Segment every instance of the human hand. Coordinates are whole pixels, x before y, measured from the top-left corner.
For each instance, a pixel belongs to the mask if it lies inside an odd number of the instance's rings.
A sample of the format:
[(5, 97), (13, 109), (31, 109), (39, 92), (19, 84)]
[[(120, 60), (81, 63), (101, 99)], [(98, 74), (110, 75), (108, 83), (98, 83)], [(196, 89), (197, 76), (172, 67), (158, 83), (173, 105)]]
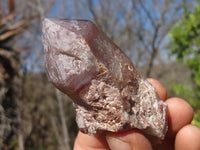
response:
[(200, 150), (200, 128), (197, 127), (190, 124), (193, 118), (193, 110), (189, 104), (185, 100), (178, 98), (171, 98), (167, 99), (167, 93), (165, 87), (161, 83), (154, 79), (147, 79), (156, 89), (160, 98), (165, 101), (168, 105), (168, 121), (169, 129), (166, 136), (165, 140), (160, 144), (153, 145), (148, 138), (144, 136), (141, 132), (136, 129), (134, 129), (117, 133), (107, 133), (106, 135), (92, 136), (79, 132), (74, 145), (74, 150), (132, 150), (175, 150)]

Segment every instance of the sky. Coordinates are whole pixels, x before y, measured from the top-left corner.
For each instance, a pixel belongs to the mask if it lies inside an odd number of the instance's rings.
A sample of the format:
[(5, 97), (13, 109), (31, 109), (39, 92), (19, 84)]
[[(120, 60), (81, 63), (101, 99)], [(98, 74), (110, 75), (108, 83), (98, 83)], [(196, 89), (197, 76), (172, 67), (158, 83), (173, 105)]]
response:
[[(75, 1), (67, 0), (56, 0), (53, 6), (48, 12), (45, 16), (45, 17), (50, 18), (59, 18), (82, 19), (86, 19), (93, 20), (91, 12), (89, 11), (87, 6), (82, 3), (83, 2), (87, 0), (73, 0)], [(142, 19), (144, 29), (148, 31), (152, 37), (151, 33), (151, 31), (153, 35), (152, 24), (151, 22), (145, 14), (144, 9), (140, 8), (137, 4), (138, 14), (140, 13), (140, 17), (139, 15), (135, 15), (134, 18), (136, 20)], [(44, 64), (43, 53), (39, 53), (42, 49), (42, 43), (40, 42), (41, 43), (34, 45), (36, 46), (32, 48), (41, 55), (41, 59), (40, 60), (36, 60), (38, 54), (32, 55), (28, 58), (28, 64), (31, 64), (33, 60), (34, 61), (38, 61), (41, 66)], [(159, 18), (160, 16), (159, 12), (155, 9), (149, 9), (150, 7), (153, 8), (153, 4), (152, 1), (146, 1), (148, 2), (144, 3), (145, 6), (149, 11), (151, 15), (154, 19)], [(119, 24), (122, 24), (118, 27), (125, 27), (127, 23), (127, 22), (124, 21), (124, 17), (128, 15), (122, 12), (124, 11), (119, 11), (118, 13), (116, 12), (117, 17)], [(137, 55), (135, 55), (135, 51), (137, 51), (137, 49), (134, 50), (134, 45), (131, 49), (127, 51), (127, 54), (132, 53), (134, 53), (129, 56), (132, 56), (132, 61), (136, 60)], [(166, 43), (169, 43), (169, 38), (167, 34), (161, 45), (162, 49), (165, 49)], [(168, 61), (168, 53), (167, 49), (162, 51), (162, 56), (164, 60)], [(121, 6), (119, 6), (120, 8), (133, 9), (129, 3), (125, 3)], [(171, 11), (166, 13), (165, 18), (167, 22), (172, 16), (170, 16), (172, 11), (174, 11), (172, 6)], [(94, 5), (97, 10), (100, 9), (100, 3), (98, 3), (102, 1), (94, 0), (96, 1), (93, 0), (94, 4)], [(30, 68), (33, 67), (29, 65), (27, 70), (30, 70), (34, 68), (35, 71), (40, 70), (40, 68), (36, 67)], [(180, 0), (176, 0), (175, 3), (179, 3), (182, 1)], [(118, 26), (114, 26), (115, 30), (113, 31), (117, 31)], [(181, 11), (176, 14), (180, 16), (182, 12)], [(111, 24), (110, 20), (107, 21), (108, 25)], [(106, 3), (109, 1), (105, 0), (101, 0)], [(40, 39), (42, 34), (38, 34)], [(78, 3), (78, 5), (74, 5), (74, 3)], [(98, 11), (102, 14), (104, 12)], [(174, 59), (171, 56), (172, 60)], [(112, 7), (114, 6), (110, 6), (108, 7)], [(41, 27), (40, 25), (40, 29), (41, 31)], [(42, 69), (43, 71), (43, 66)]]

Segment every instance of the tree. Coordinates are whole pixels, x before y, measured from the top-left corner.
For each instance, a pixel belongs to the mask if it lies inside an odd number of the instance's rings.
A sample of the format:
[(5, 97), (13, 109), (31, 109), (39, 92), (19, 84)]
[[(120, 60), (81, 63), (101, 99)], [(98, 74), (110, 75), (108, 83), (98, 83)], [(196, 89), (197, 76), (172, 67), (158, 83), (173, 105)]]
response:
[[(4, 136), (4, 142), (7, 145), (12, 145), (10, 141), (14, 141), (14, 135), (17, 142), (18, 140), (19, 149), (22, 150), (24, 149), (23, 137), (21, 123), (21, 110), (19, 106), (20, 104), (20, 100), (22, 97), (22, 78), (23, 74), (20, 65), (21, 61), (19, 55), (20, 50), (13, 46), (11, 42), (14, 38), (25, 30), (29, 23), (30, 19), (26, 18), (22, 18), (18, 17), (14, 11), (15, 7), (14, 0), (8, 0), (8, 9), (2, 8), (0, 10), (0, 78), (1, 76), (0, 83), (0, 106), (2, 111), (2, 115), (6, 114), (5, 117), (2, 116), (1, 120), (6, 117), (9, 119), (8, 127), (10, 126), (9, 134), (5, 135)], [(0, 149), (4, 146), (0, 141)], [(0, 126), (2, 127), (4, 122), (0, 122)], [(8, 136), (8, 138), (5, 137)]]
[[(5, 1), (0, 1), (0, 149), (12, 149), (17, 148), (20, 150), (25, 150), (25, 138), (24, 133), (26, 129), (25, 129), (23, 125), (25, 116), (23, 108), (27, 108), (24, 105), (25, 93), (24, 82), (25, 78), (24, 73), (22, 67), (24, 56), (23, 54), (29, 50), (26, 49), (29, 42), (24, 39), (32, 39), (27, 37), (27, 29), (30, 29), (33, 19), (38, 18), (38, 12), (42, 15), (42, 11), (35, 11), (29, 6), (30, 9), (27, 9), (22, 1), (20, 1), (20, 5), (16, 5), (18, 1), (10, 0)], [(42, 7), (37, 7), (34, 5), (38, 10)], [(40, 5), (40, 0), (36, 2)], [(23, 41), (28, 42), (24, 44)], [(21, 10), (17, 7), (20, 6)], [(31, 4), (31, 1), (27, 6)], [(22, 38), (23, 36), (27, 38)]]
[[(101, 29), (114, 41), (118, 44), (120, 48), (126, 52), (133, 61), (136, 67), (141, 66), (147, 66), (144, 72), (144, 76), (150, 77), (155, 63), (165, 63), (164, 58), (166, 58), (162, 56), (166, 54), (165, 50), (166, 38), (170, 29), (170, 27), (177, 23), (177, 20), (181, 17), (183, 8), (181, 0), (153, 0), (149, 1), (139, 0), (118, 0), (114, 1), (108, 0), (97, 1), (91, 0), (80, 0), (78, 1), (74, 0), (73, 6), (75, 11), (73, 13), (73, 18), (87, 18), (93, 20), (97, 25)], [(190, 0), (186, 0), (188, 7), (193, 6)]]
[(200, 14), (200, 0), (199, 2), (195, 9), (193, 9), (189, 11), (185, 4), (185, 9), (184, 16), (175, 27), (173, 27), (170, 33), (171, 40), (169, 48), (170, 48), (172, 54), (176, 55), (177, 60), (178, 60), (185, 63), (191, 71), (191, 77), (192, 87), (188, 87), (187, 85), (179, 84), (180, 85), (175, 85), (174, 88), (175, 92), (188, 100), (188, 101), (193, 107), (195, 111), (195, 116), (193, 122), (195, 124), (200, 127), (200, 74)]

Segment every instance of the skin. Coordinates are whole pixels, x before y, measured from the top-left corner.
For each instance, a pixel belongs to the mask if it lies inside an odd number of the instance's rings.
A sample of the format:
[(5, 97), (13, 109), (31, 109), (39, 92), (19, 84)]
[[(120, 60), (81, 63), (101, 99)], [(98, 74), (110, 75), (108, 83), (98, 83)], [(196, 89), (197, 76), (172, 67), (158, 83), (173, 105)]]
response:
[(74, 145), (74, 150), (122, 150), (120, 149), (129, 150), (161, 150), (159, 149), (166, 150), (181, 150), (185, 149), (190, 150), (200, 150), (200, 128), (197, 127), (190, 124), (193, 118), (193, 110), (191, 106), (184, 100), (176, 97), (167, 99), (167, 93), (165, 87), (158, 81), (154, 79), (147, 79), (156, 89), (161, 100), (165, 101), (168, 105), (168, 121), (169, 129), (166, 136), (165, 140), (159, 143), (154, 139), (150, 137), (146, 137), (139, 131), (135, 129), (130, 130), (117, 133), (108, 133), (104, 135), (94, 136), (90, 136), (86, 134), (79, 132)]

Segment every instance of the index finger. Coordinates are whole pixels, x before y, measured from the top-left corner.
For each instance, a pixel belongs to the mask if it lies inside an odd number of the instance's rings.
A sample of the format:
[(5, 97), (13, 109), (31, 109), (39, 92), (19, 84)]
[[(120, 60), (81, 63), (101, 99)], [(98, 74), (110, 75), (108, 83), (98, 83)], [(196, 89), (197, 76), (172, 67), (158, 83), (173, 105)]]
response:
[(109, 150), (109, 148), (107, 143), (105, 139), (105, 136), (102, 135), (96, 136), (85, 134), (79, 131), (78, 135), (75, 141), (74, 148), (74, 150)]
[(153, 85), (156, 90), (158, 94), (160, 99), (164, 101), (165, 101), (167, 97), (167, 93), (166, 89), (158, 80), (151, 78), (147, 78), (147, 82), (148, 81)]

